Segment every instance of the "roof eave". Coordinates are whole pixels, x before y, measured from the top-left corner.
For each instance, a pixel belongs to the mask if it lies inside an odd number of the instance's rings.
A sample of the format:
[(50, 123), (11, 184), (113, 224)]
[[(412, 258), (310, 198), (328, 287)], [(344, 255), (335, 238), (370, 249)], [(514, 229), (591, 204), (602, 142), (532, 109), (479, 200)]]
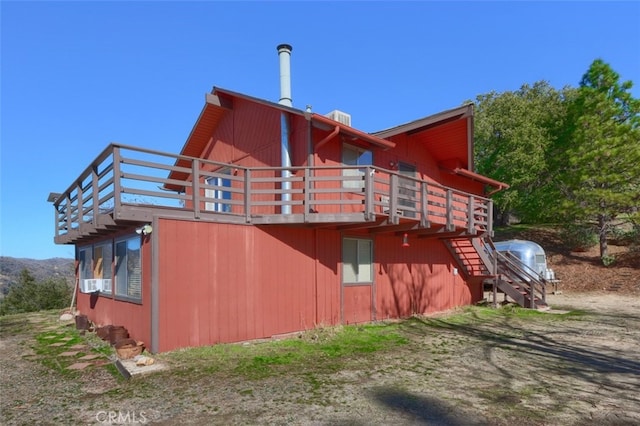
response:
[(457, 175), (471, 179), (482, 183), (495, 188), (496, 189), (492, 191), (487, 195), (491, 195), (501, 190), (508, 189), (510, 185), (490, 178), (463, 168), (455, 168), (450, 170), (451, 172)]
[(387, 138), (404, 133), (412, 132), (446, 121), (465, 118), (473, 116), (473, 104), (466, 104), (466, 105), (448, 110), (394, 127), (380, 131), (371, 134), (380, 138)]
[(305, 114), (305, 117), (315, 123), (327, 126), (338, 127), (340, 132), (380, 148), (385, 149), (389, 149), (393, 148), (397, 145), (393, 142), (356, 129), (324, 116), (314, 113), (309, 114)]

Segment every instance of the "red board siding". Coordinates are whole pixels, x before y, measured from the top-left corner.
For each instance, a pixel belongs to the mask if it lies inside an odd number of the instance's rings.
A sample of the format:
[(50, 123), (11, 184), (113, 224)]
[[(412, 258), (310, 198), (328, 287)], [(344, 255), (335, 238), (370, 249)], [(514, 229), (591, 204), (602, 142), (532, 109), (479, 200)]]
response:
[(459, 274), (454, 276), (453, 260), (440, 240), (432, 239), (409, 238), (410, 247), (401, 247), (401, 237), (392, 236), (378, 237), (375, 242), (376, 280), (376, 319), (403, 317), (446, 310), (456, 306), (472, 303), (471, 290)]
[(264, 228), (246, 226), (172, 220), (159, 220), (159, 231), (153, 233), (159, 236), (160, 334), (159, 348), (163, 351), (180, 347), (247, 340), (312, 328), (323, 322), (335, 323), (337, 317), (339, 284), (335, 277), (336, 254), (325, 251), (316, 244), (315, 233), (320, 235), (319, 241), (332, 239), (327, 233), (301, 228), (270, 227)]
[(317, 303), (317, 325), (331, 325), (340, 323), (340, 274), (338, 270), (341, 261), (339, 257), (340, 256), (341, 238), (339, 232), (318, 230), (316, 232), (316, 260), (315, 258), (317, 282), (323, 284), (317, 286), (316, 305)]
[(341, 235), (336, 231), (286, 227), (261, 227), (161, 219), (153, 235), (160, 239), (159, 266), (159, 350), (164, 351), (182, 347), (248, 340), (308, 329), (323, 325), (364, 322), (374, 319), (405, 317), (417, 313), (431, 313), (474, 302), (480, 294), (453, 272), (453, 259), (440, 240), (411, 238), (410, 247), (401, 248), (401, 238), (391, 235), (378, 236), (374, 240), (375, 277), (373, 286), (346, 286), (341, 289), (340, 264)]
[(372, 320), (372, 285), (359, 285), (357, 286), (345, 286), (343, 290), (343, 317), (343, 324), (349, 324), (369, 322)]

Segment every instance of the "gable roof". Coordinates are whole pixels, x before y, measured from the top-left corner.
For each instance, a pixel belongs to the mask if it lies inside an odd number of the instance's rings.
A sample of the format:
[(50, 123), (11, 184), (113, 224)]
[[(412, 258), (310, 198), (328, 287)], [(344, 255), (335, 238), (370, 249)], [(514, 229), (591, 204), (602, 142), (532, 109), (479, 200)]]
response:
[[(405, 134), (409, 135), (416, 143), (425, 144), (438, 163), (441, 169), (453, 174), (476, 181), (495, 188), (494, 192), (504, 189), (509, 188), (508, 184), (492, 179), (472, 171), (473, 163), (474, 140), (473, 135), (473, 104), (467, 104), (462, 106), (448, 110), (381, 131), (375, 132), (374, 135), (383, 138), (391, 138), (396, 135)], [(466, 138), (456, 138), (457, 143), (451, 143), (451, 138), (442, 138), (436, 133), (430, 131), (437, 126), (442, 131), (466, 131)], [(456, 127), (456, 122), (467, 125)]]
[(206, 94), (205, 105), (180, 153), (187, 156), (197, 157), (201, 155), (207, 144), (211, 135), (226, 112), (233, 109), (233, 98), (242, 99), (295, 115), (302, 116), (311, 121), (314, 126), (322, 128), (333, 128), (338, 127), (339, 132), (362, 140), (376, 146), (386, 149), (395, 147), (395, 143), (382, 138), (356, 129), (316, 113), (309, 113), (295, 108), (221, 88), (214, 87), (211, 93)]
[(425, 146), (437, 162), (442, 165), (446, 165), (450, 168), (455, 167), (462, 167), (473, 170), (473, 105), (469, 104), (460, 107), (448, 110), (388, 129), (373, 133), (379, 137), (393, 139), (394, 136), (402, 134), (407, 135), (412, 143)]
[[(472, 120), (473, 114), (473, 108), (471, 104), (449, 110), (375, 133), (367, 133), (354, 128), (319, 114), (304, 111), (273, 102), (214, 86), (212, 92), (205, 95), (205, 104), (188, 137), (180, 152), (181, 155), (197, 158), (201, 157), (208, 144), (213, 133), (226, 113), (232, 110), (234, 99), (241, 99), (266, 106), (276, 110), (303, 117), (310, 122), (314, 127), (326, 130), (332, 130), (337, 134), (343, 134), (382, 149), (391, 149), (397, 145), (387, 138), (404, 133), (411, 135), (420, 141), (420, 134), (432, 128), (463, 119)], [(465, 141), (464, 146), (448, 146), (446, 150), (456, 150), (465, 155), (467, 159), (462, 166), (450, 167), (450, 171), (470, 178), (472, 173), (474, 179), (499, 188), (509, 187), (506, 185), (466, 170), (467, 173), (458, 171), (472, 164), (473, 158), (473, 134), (471, 121), (469, 135), (470, 147)], [(171, 171), (168, 178), (182, 181), (188, 178), (188, 172)], [(169, 190), (180, 190), (181, 186), (166, 183), (165, 188)], [(189, 167), (187, 160), (176, 160), (176, 166), (183, 167)]]
[[(205, 150), (214, 131), (227, 112), (233, 109), (233, 99), (241, 99), (260, 104), (276, 110), (303, 117), (308, 120), (316, 127), (327, 129), (336, 129), (340, 133), (353, 137), (380, 148), (387, 149), (395, 147), (395, 143), (356, 129), (319, 114), (306, 112), (301, 110), (258, 98), (225, 89), (214, 87), (211, 93), (207, 93), (205, 97), (205, 104), (188, 137), (180, 152), (181, 155), (199, 158)], [(168, 179), (185, 180), (188, 176), (188, 172), (171, 171)], [(189, 167), (188, 161), (182, 160), (176, 160), (176, 166), (183, 167)], [(169, 190), (181, 190), (179, 185), (168, 184), (164, 187)]]

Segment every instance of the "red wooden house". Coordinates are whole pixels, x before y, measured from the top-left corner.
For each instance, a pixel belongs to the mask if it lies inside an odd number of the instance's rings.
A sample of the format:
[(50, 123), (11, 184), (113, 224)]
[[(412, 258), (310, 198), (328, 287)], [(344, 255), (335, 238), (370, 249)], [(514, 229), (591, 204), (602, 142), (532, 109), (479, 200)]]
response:
[(506, 185), (473, 173), (473, 109), (470, 104), (373, 134), (351, 128), (348, 115), (335, 111), (328, 116), (293, 108), (285, 102), (275, 103), (214, 87), (179, 155), (111, 143), (65, 192), (51, 196), (56, 212), (56, 244), (75, 244), (80, 290), (77, 295), (77, 309), (98, 324), (124, 325), (135, 339), (146, 341), (152, 352), (268, 337), (328, 325), (366, 322), (445, 310), (480, 300), (489, 262), (484, 255), (484, 243), (492, 233), (492, 204), (485, 191), (502, 189)]

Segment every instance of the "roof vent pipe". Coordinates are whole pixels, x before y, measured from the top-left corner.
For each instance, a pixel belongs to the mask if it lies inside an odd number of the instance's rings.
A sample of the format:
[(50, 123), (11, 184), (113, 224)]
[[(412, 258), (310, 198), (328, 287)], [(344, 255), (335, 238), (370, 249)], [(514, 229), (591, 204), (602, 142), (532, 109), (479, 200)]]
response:
[(291, 59), (292, 46), (288, 44), (281, 44), (277, 46), (279, 56), (280, 70), (280, 95), (279, 104), (292, 107), (291, 88), (290, 57)]
[[(281, 167), (283, 168), (281, 174), (282, 181), (281, 186), (282, 191), (281, 200), (282, 201), (281, 210), (281, 214), (291, 214), (291, 183), (290, 179), (291, 175), (290, 166), (291, 168), (290, 141), (290, 129), (289, 114), (285, 111), (281, 111)], [(277, 46), (279, 56), (280, 68), (280, 97), (279, 104), (292, 108), (291, 89), (290, 66), (290, 59), (292, 48), (289, 44), (281, 44)]]

